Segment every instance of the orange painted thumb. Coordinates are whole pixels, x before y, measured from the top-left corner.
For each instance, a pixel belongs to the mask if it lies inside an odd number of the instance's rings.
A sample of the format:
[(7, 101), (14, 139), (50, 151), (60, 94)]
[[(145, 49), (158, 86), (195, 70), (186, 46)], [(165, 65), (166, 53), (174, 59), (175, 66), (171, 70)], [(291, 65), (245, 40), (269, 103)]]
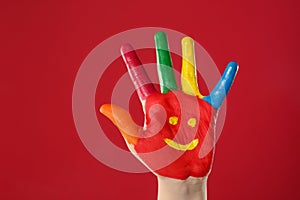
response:
[(138, 136), (140, 135), (141, 129), (132, 119), (129, 113), (124, 109), (118, 106), (110, 104), (105, 104), (100, 107), (100, 112), (112, 121), (114, 125), (118, 128), (126, 141), (130, 144), (136, 144), (137, 142)]

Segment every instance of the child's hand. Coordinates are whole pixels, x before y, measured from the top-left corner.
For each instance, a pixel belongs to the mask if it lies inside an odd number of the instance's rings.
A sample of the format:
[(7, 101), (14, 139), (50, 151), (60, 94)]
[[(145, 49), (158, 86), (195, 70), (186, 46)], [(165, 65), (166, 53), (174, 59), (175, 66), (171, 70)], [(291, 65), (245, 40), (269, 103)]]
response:
[(174, 75), (167, 39), (165, 33), (159, 31), (155, 36), (157, 61), (161, 92), (157, 92), (146, 74), (142, 65), (133, 48), (129, 45), (125, 45), (121, 47), (121, 52), (131, 78), (142, 104), (145, 115), (145, 123), (144, 127), (139, 127), (132, 119), (129, 113), (125, 110), (115, 105), (106, 104), (101, 106), (100, 111), (112, 121), (118, 128), (124, 137), (131, 152), (148, 167), (151, 171), (160, 176), (184, 180), (191, 176), (192, 177), (198, 178), (207, 176), (211, 168), (213, 153), (213, 149), (203, 158), (199, 158), (199, 152), (201, 148), (207, 148), (202, 145), (205, 138), (209, 136), (210, 145), (214, 145), (215, 133), (215, 124), (217, 116), (217, 112), (228, 92), (231, 86), (237, 72), (238, 66), (236, 62), (229, 62), (221, 79), (211, 93), (207, 96), (202, 96), (198, 89), (195, 65), (194, 48), (193, 40), (188, 37), (183, 38), (182, 43), (182, 66), (181, 81), (182, 91), (178, 90)]

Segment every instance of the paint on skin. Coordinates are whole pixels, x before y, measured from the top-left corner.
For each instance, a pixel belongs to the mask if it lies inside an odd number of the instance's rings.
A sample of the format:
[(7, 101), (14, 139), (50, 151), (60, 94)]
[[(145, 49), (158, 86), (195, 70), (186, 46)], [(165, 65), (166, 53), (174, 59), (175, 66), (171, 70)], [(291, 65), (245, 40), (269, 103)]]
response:
[[(182, 92), (176, 91), (178, 88), (175, 79), (166, 34), (162, 32), (158, 32), (155, 37), (157, 62), (161, 93), (157, 92), (149, 79), (141, 63), (132, 47), (128, 44), (121, 47), (122, 56), (139, 97), (145, 106), (146, 116), (146, 128), (151, 122), (149, 111), (151, 107), (158, 104), (164, 108), (169, 117), (166, 122), (160, 122), (163, 128), (157, 133), (151, 129), (151, 125), (143, 131), (142, 135), (152, 135), (149, 137), (139, 137), (140, 130), (137, 125), (134, 125), (131, 120), (122, 122), (122, 115), (126, 118), (131, 118), (123, 113), (116, 118), (119, 120), (112, 120), (119, 129), (129, 143), (134, 145), (135, 151), (149, 168), (153, 169), (156, 162), (170, 157), (175, 152), (183, 152), (178, 159), (166, 166), (155, 171), (158, 175), (184, 180), (190, 176), (197, 177), (203, 177), (209, 173), (211, 166), (214, 151), (213, 149), (204, 157), (200, 159), (198, 155), (203, 143), (205, 137), (209, 135), (213, 138), (216, 114), (228, 92), (236, 75), (239, 66), (234, 62), (230, 62), (227, 66), (220, 80), (212, 91), (210, 95), (203, 97), (199, 91), (197, 82), (193, 40), (188, 37), (183, 38), (182, 43), (182, 75), (181, 80), (182, 88)], [(168, 154), (161, 154), (153, 159), (146, 159), (142, 153), (153, 152), (165, 147), (169, 148)], [(188, 101), (196, 98), (196, 104), (184, 103), (184, 110), (180, 110), (182, 102), (179, 103), (178, 96), (184, 101)], [(100, 112), (111, 118), (112, 114), (108, 108)], [(129, 127), (132, 131), (133, 137), (128, 135), (124, 130)], [(133, 143), (127, 140), (127, 137), (133, 138)], [(162, 113), (156, 113), (158, 116)], [(149, 134), (155, 132), (156, 134)], [(191, 139), (191, 132), (193, 134)]]

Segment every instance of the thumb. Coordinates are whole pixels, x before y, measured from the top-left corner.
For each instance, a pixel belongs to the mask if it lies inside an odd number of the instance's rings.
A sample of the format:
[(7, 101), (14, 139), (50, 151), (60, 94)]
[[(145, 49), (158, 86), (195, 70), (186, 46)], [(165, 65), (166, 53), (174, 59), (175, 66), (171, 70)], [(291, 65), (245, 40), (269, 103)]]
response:
[(135, 123), (132, 119), (129, 113), (124, 109), (118, 106), (111, 104), (105, 104), (100, 107), (100, 112), (112, 121), (112, 122), (120, 131), (125, 140), (130, 144), (136, 144), (142, 128)]

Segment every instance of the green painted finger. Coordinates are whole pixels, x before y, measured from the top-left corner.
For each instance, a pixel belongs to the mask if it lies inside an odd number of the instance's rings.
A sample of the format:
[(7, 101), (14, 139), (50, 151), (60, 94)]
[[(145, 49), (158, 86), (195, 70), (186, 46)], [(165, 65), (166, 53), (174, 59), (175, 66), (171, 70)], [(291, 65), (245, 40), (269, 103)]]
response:
[(156, 52), (157, 64), (157, 69), (160, 83), (160, 87), (161, 93), (166, 93), (170, 90), (176, 90), (178, 89), (175, 78), (174, 73), (172, 66), (172, 62), (169, 50), (168, 42), (166, 34), (163, 32), (157, 32), (155, 35)]

